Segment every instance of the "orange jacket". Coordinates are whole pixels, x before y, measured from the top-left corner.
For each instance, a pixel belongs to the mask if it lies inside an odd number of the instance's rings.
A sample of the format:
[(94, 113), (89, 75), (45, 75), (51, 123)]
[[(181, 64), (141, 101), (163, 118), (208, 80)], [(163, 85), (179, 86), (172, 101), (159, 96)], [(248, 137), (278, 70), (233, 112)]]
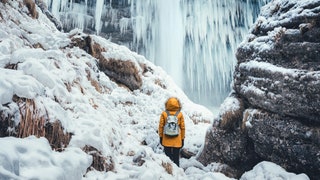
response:
[[(166, 124), (167, 113), (164, 111), (163, 111), (160, 117), (159, 127), (158, 132), (161, 139), (162, 137), (162, 145), (166, 147), (171, 147), (180, 148), (182, 145), (182, 140), (184, 140), (185, 136), (185, 126), (183, 114), (180, 112), (177, 116), (178, 120), (178, 124), (180, 127), (180, 132), (178, 136), (172, 137), (168, 136), (163, 134), (164, 130), (165, 122)], [(167, 109), (171, 115), (174, 115), (177, 111), (181, 109), (181, 106), (179, 100), (176, 98), (173, 97), (169, 98), (165, 104), (166, 111)]]

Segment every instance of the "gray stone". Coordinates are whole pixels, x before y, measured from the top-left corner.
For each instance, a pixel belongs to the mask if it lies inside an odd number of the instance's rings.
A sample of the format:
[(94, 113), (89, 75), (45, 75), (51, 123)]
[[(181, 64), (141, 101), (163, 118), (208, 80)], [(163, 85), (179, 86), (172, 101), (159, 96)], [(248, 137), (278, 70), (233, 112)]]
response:
[(288, 117), (281, 117), (281, 115), (264, 112), (262, 113), (252, 114), (251, 121), (252, 127), (248, 129), (248, 136), (252, 141), (254, 145), (254, 151), (259, 157), (273, 162), (283, 167), (288, 171), (299, 173), (306, 173), (311, 177), (316, 177), (320, 171), (320, 127), (315, 127), (303, 124), (296, 119)]
[(230, 116), (228, 122), (234, 123), (234, 128), (226, 130), (222, 125), (226, 120), (222, 116), (218, 118), (211, 131), (207, 132), (204, 148), (197, 158), (202, 163), (206, 165), (212, 162), (225, 163), (236, 170), (236, 177), (246, 171), (251, 170), (258, 161), (271, 161), (281, 166), (288, 171), (296, 173), (305, 173), (312, 179), (317, 179), (320, 171), (320, 58), (319, 54), (320, 48), (320, 16), (319, 12), (320, 2), (302, 1), (297, 3), (289, 0), (274, 0), (270, 6), (261, 12), (262, 18), (258, 19), (247, 38), (239, 47), (236, 54), (238, 62), (234, 73), (233, 96), (238, 98), (243, 103), (240, 109), (243, 115)]

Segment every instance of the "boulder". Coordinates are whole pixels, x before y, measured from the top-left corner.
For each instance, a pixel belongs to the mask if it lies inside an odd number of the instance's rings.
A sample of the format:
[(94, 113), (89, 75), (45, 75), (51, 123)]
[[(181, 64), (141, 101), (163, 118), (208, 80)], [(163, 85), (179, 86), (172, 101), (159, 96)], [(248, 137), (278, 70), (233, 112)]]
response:
[[(202, 164), (209, 164), (213, 162), (225, 163), (236, 170), (236, 177), (240, 178), (240, 174), (252, 169), (255, 164), (262, 161), (271, 161), (281, 166), (288, 171), (307, 174), (312, 179), (316, 179), (320, 171), (320, 141), (319, 137), (320, 125), (320, 45), (320, 16), (319, 11), (320, 1), (304, 1), (274, 0), (262, 8), (260, 16), (252, 27), (248, 36), (239, 46), (236, 53), (238, 62), (234, 72), (233, 91), (229, 98), (236, 97), (241, 106), (235, 109), (222, 107), (225, 111), (220, 113), (211, 130), (207, 132), (204, 148), (197, 158)], [(225, 103), (221, 106), (229, 105)]]
[(71, 35), (70, 38), (72, 42), (69, 47), (73, 47), (75, 46), (80, 48), (84, 50), (98, 60), (98, 64), (99, 70), (103, 72), (108, 76), (114, 81), (120, 85), (127, 87), (129, 90), (133, 91), (139, 89), (142, 85), (142, 80), (141, 76), (142, 72), (144, 72), (147, 67), (143, 67), (143, 64), (139, 64), (132, 60), (128, 59), (122, 59), (108, 58), (104, 57), (103, 53), (108, 51), (103, 45), (93, 40), (91, 36), (81, 33), (80, 34), (76, 33)]
[(287, 116), (283, 117), (277, 114), (263, 112), (258, 114), (252, 113), (251, 122), (252, 127), (248, 129), (248, 138), (252, 140), (254, 148), (254, 152), (260, 157), (273, 162), (281, 166), (288, 171), (291, 171), (297, 173), (306, 173), (311, 177), (315, 177), (319, 175), (320, 169), (320, 147), (319, 149), (320, 141), (320, 127), (310, 126), (302, 123), (298, 120)]

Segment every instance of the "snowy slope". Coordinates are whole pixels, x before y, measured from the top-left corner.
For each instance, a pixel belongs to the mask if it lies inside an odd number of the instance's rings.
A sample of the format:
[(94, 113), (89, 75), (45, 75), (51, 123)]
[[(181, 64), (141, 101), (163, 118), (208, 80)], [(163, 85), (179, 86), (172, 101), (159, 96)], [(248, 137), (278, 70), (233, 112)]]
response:
[[(24, 98), (33, 99), (40, 113), (47, 113), (51, 122), (59, 120), (67, 133), (73, 133), (70, 143), (64, 151), (60, 152), (53, 151), (46, 139), (33, 136), (21, 139), (10, 137), (0, 138), (0, 179), (103, 179), (230, 179), (220, 173), (213, 172), (219, 168), (219, 164), (212, 164), (205, 168), (193, 158), (181, 160), (182, 169), (174, 165), (163, 153), (158, 141), (157, 129), (159, 116), (164, 107), (165, 100), (171, 96), (176, 96), (181, 100), (183, 107), (182, 111), (185, 116), (186, 126), (186, 135), (185, 148), (195, 153), (199, 152), (204, 142), (204, 137), (207, 129), (213, 121), (215, 115), (205, 107), (192, 103), (166, 73), (163, 69), (152, 64), (142, 56), (130, 51), (125, 47), (114, 44), (100, 37), (92, 36), (96, 43), (109, 50), (103, 55), (107, 58), (132, 61), (138, 65), (143, 63), (154, 70), (142, 75), (143, 85), (139, 90), (131, 91), (115, 83), (98, 69), (97, 60), (80, 48), (70, 46), (71, 41), (69, 37), (75, 35), (80, 36), (84, 35), (77, 29), (69, 33), (59, 32), (38, 7), (39, 19), (32, 19), (28, 14), (28, 10), (21, 0), (0, 3), (0, 112), (9, 112), (15, 115), (14, 121), (17, 126), (21, 118), (17, 105), (11, 100), (14, 95)], [(92, 161), (92, 157), (81, 150), (85, 145), (89, 145), (97, 149), (114, 163), (114, 170), (106, 172), (92, 171), (86, 172)], [(173, 168), (171, 174), (163, 167), (167, 163), (171, 164)], [(142, 165), (134, 161), (140, 157), (145, 161)], [(15, 65), (16, 69), (6, 68), (8, 64)], [(98, 81), (99, 90), (91, 84)], [(287, 172), (281, 172), (285, 177)], [(162, 88), (159, 84), (163, 85), (167, 88)]]
[[(143, 176), (146, 168), (153, 166), (159, 169), (158, 173), (151, 172), (153, 177), (169, 176), (164, 173), (162, 163), (170, 160), (162, 155), (158, 145), (157, 127), (160, 114), (164, 107), (164, 100), (173, 95), (179, 97), (182, 101), (187, 127), (190, 133), (187, 134), (186, 147), (195, 152), (198, 151), (209, 123), (200, 123), (196, 126), (189, 117), (193, 116), (195, 120), (210, 122), (213, 118), (213, 114), (203, 107), (193, 104), (173, 82), (162, 69), (149, 63), (144, 57), (130, 51), (125, 47), (116, 45), (102, 38), (94, 37), (94, 39), (109, 50), (104, 56), (119, 59), (129, 59), (134, 62), (146, 64), (154, 69), (154, 73), (143, 76), (143, 85), (140, 90), (132, 92), (125, 88), (119, 86), (98, 70), (95, 59), (78, 47), (68, 48), (70, 41), (69, 36), (75, 34), (82, 34), (76, 30), (68, 34), (59, 32), (43, 14), (39, 12), (39, 17), (36, 21), (27, 15), (28, 9), (24, 6), (19, 8), (19, 2), (15, 1), (5, 4), (0, 3), (2, 16), (0, 33), (1, 37), (1, 59), (0, 84), (1, 110), (6, 103), (13, 104), (12, 99), (13, 95), (30, 99), (34, 99), (38, 108), (47, 111), (51, 121), (60, 120), (66, 131), (74, 134), (66, 151), (60, 154), (67, 154), (68, 148), (82, 148), (86, 145), (92, 146), (99, 150), (107, 157), (111, 157), (116, 164), (115, 170), (120, 176), (136, 177)], [(46, 145), (45, 139), (38, 140), (32, 136), (24, 141), (34, 143), (33, 149), (28, 149), (22, 152), (18, 151), (10, 160), (17, 163), (6, 163), (3, 168), (14, 167), (22, 177), (35, 177), (28, 174), (27, 168), (35, 168), (39, 165), (22, 161), (27, 165), (18, 168), (20, 159), (15, 157), (23, 157), (30, 152), (43, 151), (42, 146)], [(76, 150), (79, 155), (74, 159), (84, 163), (74, 163), (74, 169), (78, 169), (78, 176), (85, 173), (85, 169), (90, 165), (90, 157)], [(132, 154), (145, 153), (146, 163), (140, 167), (132, 167)], [(89, 72), (92, 79), (98, 81), (102, 92), (98, 92), (87, 77)], [(6, 64), (17, 64), (17, 70), (5, 69)], [(183, 176), (181, 169), (175, 168), (173, 176)], [(64, 176), (69, 178), (71, 174), (61, 171), (56, 177)], [(167, 87), (167, 90), (162, 88), (154, 82), (159, 81)], [(16, 140), (9, 138), (10, 142), (15, 142), (23, 145), (22, 140)], [(59, 163), (49, 163), (47, 167), (59, 166)], [(33, 48), (36, 44), (40, 44), (42, 48)], [(71, 90), (68, 90), (65, 84), (71, 85)], [(5, 144), (8, 140), (5, 138), (0, 141)], [(146, 146), (140, 145), (144, 140), (147, 144)], [(18, 114), (16, 120), (17, 125), (20, 119)], [(195, 136), (200, 139), (192, 139), (191, 136)], [(14, 144), (13, 148), (21, 149)], [(55, 153), (51, 152), (53, 156), (48, 158), (54, 158)], [(108, 172), (105, 176), (114, 172)]]

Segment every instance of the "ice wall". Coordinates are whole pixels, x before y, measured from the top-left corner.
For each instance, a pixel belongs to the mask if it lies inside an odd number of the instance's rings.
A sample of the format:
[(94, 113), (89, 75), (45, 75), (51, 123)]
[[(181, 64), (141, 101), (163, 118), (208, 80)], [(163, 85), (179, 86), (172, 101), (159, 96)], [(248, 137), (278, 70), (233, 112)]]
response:
[(101, 31), (101, 19), (106, 13), (103, 9), (107, 9), (105, 3), (104, 5), (104, 0), (43, 0), (47, 5), (52, 14), (61, 21), (65, 29), (70, 29), (77, 28), (85, 30), (86, 29), (94, 29), (96, 34), (99, 34)]
[(260, 7), (266, 3), (266, 0), (165, 0), (136, 0), (131, 5), (132, 21), (134, 33), (134, 46), (135, 50), (143, 54), (156, 64), (164, 67), (169, 74), (173, 76), (177, 83), (181, 86), (188, 96), (196, 102), (209, 106), (219, 106), (231, 90), (231, 84), (234, 67), (236, 62), (235, 53), (237, 46), (248, 32), (249, 27), (253, 24)]

